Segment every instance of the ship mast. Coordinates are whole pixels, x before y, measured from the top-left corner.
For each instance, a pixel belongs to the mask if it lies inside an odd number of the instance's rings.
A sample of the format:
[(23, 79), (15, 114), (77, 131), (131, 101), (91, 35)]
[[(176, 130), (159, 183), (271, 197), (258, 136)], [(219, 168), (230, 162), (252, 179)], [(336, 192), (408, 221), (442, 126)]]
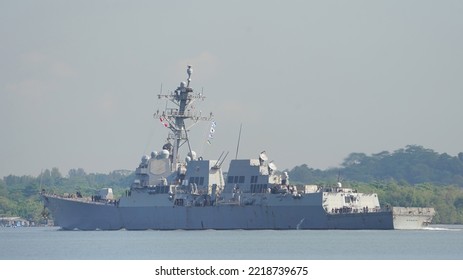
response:
[[(187, 67), (187, 72), (188, 76), (187, 83), (181, 82), (179, 87), (174, 91), (169, 94), (158, 94), (159, 99), (163, 98), (168, 100), (175, 105), (175, 107), (167, 108), (161, 112), (158, 110), (154, 115), (155, 118), (159, 118), (170, 131), (167, 139), (168, 143), (163, 148), (169, 149), (171, 161), (171, 171), (175, 171), (180, 163), (179, 156), (179, 151), (180, 147), (187, 143), (190, 157), (193, 157), (193, 153), (188, 136), (188, 132), (193, 125), (200, 121), (207, 121), (212, 119), (213, 116), (211, 112), (208, 116), (202, 116), (195, 111), (191, 105), (197, 100), (202, 101), (206, 98), (201, 93), (195, 94), (193, 89), (190, 87), (191, 77), (193, 70), (190, 64)], [(185, 125), (187, 120), (193, 121), (189, 128)]]

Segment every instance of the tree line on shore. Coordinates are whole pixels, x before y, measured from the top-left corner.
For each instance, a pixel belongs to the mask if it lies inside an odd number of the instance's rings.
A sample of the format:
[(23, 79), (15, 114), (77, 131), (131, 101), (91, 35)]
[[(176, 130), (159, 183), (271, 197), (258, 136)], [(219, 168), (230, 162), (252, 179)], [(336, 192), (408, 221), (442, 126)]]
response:
[[(386, 151), (369, 156), (363, 153), (351, 153), (338, 168), (323, 170), (311, 168), (305, 164), (287, 170), (292, 184), (307, 184), (332, 185), (340, 181), (345, 186), (353, 188), (363, 192), (376, 192), (382, 205), (398, 206), (433, 207), (438, 211), (433, 223), (463, 224), (463, 152), (454, 157), (447, 154), (440, 154), (417, 145), (410, 145), (391, 153)], [(87, 196), (94, 195), (96, 190), (106, 187), (112, 187), (116, 196), (121, 195), (130, 185), (135, 177), (133, 172), (125, 170), (112, 171), (108, 174), (87, 173), (81, 168), (69, 170), (66, 176), (62, 175), (58, 168), (43, 171), (38, 177), (9, 175), (0, 180), (0, 216), (18, 216), (37, 223), (42, 222), (46, 213), (40, 200), (39, 195), (41, 189), (51, 192), (63, 194), (79, 192)]]

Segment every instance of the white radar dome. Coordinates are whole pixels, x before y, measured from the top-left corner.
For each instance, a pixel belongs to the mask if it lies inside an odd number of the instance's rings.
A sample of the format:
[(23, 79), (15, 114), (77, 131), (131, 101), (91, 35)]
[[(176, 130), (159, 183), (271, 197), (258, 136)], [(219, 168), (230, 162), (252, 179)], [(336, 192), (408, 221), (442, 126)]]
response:
[(144, 155), (141, 160), (143, 162), (141, 163), (146, 163), (150, 158), (148, 155)]
[(162, 150), (160, 155), (164, 158), (168, 158), (170, 154), (168, 150)]
[(271, 161), (268, 165), (269, 168), (274, 171), (278, 169), (277, 168), (276, 165), (272, 162)]
[(188, 158), (189, 156), (192, 160), (196, 160), (196, 152), (194, 151), (192, 151), (188, 153)]

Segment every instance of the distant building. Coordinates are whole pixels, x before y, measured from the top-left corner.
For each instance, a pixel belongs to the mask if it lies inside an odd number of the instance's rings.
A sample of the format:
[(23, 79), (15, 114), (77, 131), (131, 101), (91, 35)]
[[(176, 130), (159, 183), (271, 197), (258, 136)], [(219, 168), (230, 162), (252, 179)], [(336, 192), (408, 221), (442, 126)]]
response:
[(20, 217), (0, 217), (0, 227), (19, 227), (24, 226), (28, 227), (29, 226), (33, 226), (33, 223), (30, 222)]

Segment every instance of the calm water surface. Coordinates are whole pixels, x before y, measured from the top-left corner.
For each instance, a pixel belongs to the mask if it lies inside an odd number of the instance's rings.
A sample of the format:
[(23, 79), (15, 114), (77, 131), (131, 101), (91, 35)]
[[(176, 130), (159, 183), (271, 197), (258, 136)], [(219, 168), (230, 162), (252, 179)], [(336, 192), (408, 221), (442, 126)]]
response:
[(422, 260), (463, 259), (463, 226), (443, 225), (434, 225), (428, 229), (407, 231), (389, 230), (384, 231), (372, 230), (349, 231), (343, 230), (317, 230), (285, 231), (262, 230), (256, 231), (239, 230), (221, 231), (210, 230), (202, 231), (186, 231), (182, 230), (168, 231), (124, 231), (63, 231), (56, 227), (0, 228), (0, 260), (47, 260), (62, 259), (69, 260), (102, 259), (110, 260), (155, 259), (192, 259), (196, 260), (209, 259), (258, 259), (262, 260), (271, 259), (342, 260), (407, 260), (411, 259)]

